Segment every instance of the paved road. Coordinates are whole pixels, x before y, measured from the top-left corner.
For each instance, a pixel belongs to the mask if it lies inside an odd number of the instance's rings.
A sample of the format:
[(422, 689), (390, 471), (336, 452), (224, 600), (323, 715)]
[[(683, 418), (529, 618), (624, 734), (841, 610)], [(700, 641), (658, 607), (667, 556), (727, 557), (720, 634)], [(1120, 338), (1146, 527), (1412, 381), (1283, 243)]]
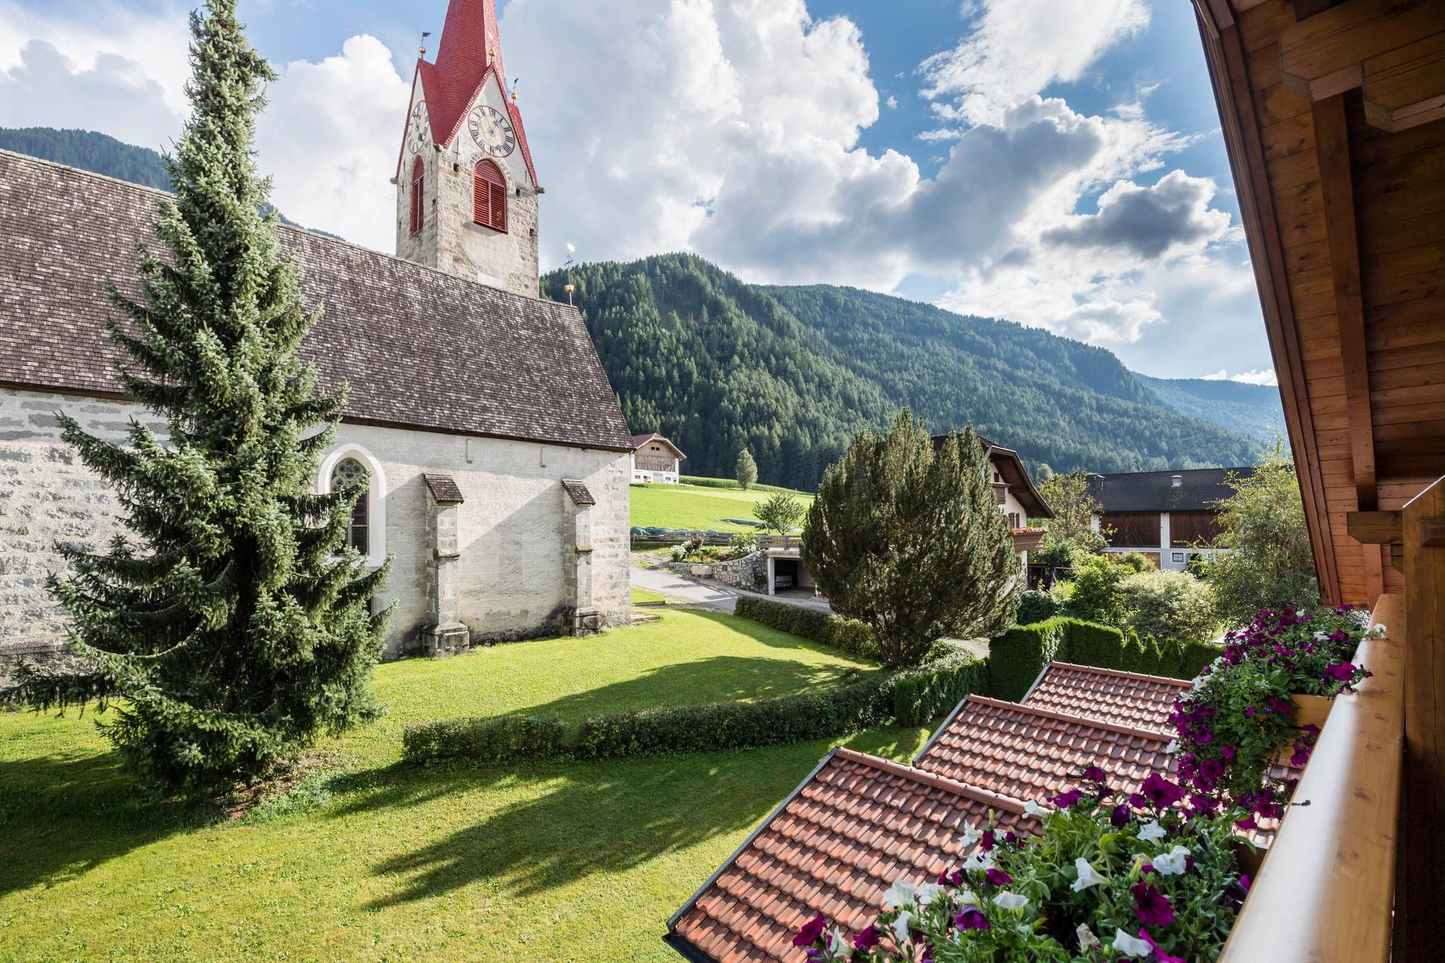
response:
[[(684, 603), (702, 606), (730, 613), (734, 611), (737, 599), (744, 594), (754, 595), (711, 580), (703, 580), (685, 576), (668, 569), (648, 569), (633, 564), (631, 568), (632, 585), (655, 592)], [(777, 595), (772, 600), (831, 612), (826, 602), (805, 596)]]

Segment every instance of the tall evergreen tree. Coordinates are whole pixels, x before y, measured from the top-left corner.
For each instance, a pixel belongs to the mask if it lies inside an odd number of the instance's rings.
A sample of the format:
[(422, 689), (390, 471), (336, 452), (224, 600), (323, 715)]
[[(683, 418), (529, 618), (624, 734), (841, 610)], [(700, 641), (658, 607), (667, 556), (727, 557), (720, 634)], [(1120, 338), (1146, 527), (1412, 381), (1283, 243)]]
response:
[(298, 267), (279, 253), (274, 215), (262, 215), (270, 184), (254, 170), (253, 122), (272, 71), (246, 40), (232, 0), (210, 0), (208, 12), (191, 14), (192, 115), (166, 168), (177, 195), (161, 202), (155, 230), (168, 255), (140, 250), (138, 301), (110, 287), (108, 296), (130, 323), (110, 325), (110, 335), (130, 357), (119, 373), (125, 392), (166, 421), (164, 439), (133, 420), (127, 446), (96, 439), (63, 414), (64, 436), (85, 462), (115, 488), (128, 530), (102, 555), (62, 546), (74, 572), (50, 584), (73, 617), (72, 651), (92, 673), (82, 679), (31, 677), (30, 686), (43, 703), (119, 697), (104, 732), (136, 768), (159, 784), (192, 792), (216, 792), (306, 744), (318, 731), (344, 729), (373, 712), (366, 684), (384, 639), (390, 612), (371, 614), (371, 601), (390, 564), (367, 573), (357, 554), (344, 548), (346, 526), (360, 487), (318, 496), (311, 491), (320, 452), (331, 444), (343, 397), (318, 391), (314, 368), (298, 359), (295, 351), (317, 314), (302, 303)]
[(736, 463), (736, 479), (743, 490), (747, 490), (757, 481), (758, 473), (756, 464), (750, 452), (746, 449), (742, 449), (739, 453)]
[(983, 449), (970, 426), (962, 435), (952, 434), (936, 449), (922, 425), (905, 408), (888, 434), (880, 438), (864, 430), (840, 462), (829, 468), (806, 520), (802, 553), (804, 562), (836, 610), (871, 626), (885, 664), (895, 667), (917, 664), (940, 636), (989, 637), (1009, 627), (1016, 612), (1024, 578), (1007, 523), (996, 502)]

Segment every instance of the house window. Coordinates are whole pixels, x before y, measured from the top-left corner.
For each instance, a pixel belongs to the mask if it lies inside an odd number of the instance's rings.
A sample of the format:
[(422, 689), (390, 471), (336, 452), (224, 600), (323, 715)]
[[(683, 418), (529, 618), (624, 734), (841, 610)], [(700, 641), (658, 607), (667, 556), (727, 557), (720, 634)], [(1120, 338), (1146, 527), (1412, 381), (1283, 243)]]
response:
[(424, 225), (424, 165), (420, 156), (414, 159), (411, 180), (411, 188), (410, 233), (414, 235), (419, 233)]
[(372, 454), (360, 446), (352, 444), (332, 450), (322, 461), (316, 479), (316, 490), (322, 495), (365, 482), (367, 488), (365, 495), (359, 499), (353, 509), (346, 532), (346, 547), (358, 551), (369, 565), (381, 565), (386, 559), (385, 533), (386, 482), (382, 467)]
[[(354, 505), (350, 524), (347, 530), (346, 547), (364, 554), (369, 554), (370, 505), (367, 497), (361, 497)], [(356, 458), (348, 457), (337, 462), (332, 471), (331, 488), (333, 492), (354, 486), (366, 480), (368, 471)]]
[(1172, 552), (1172, 561), (1176, 563), (1181, 563), (1185, 561), (1185, 552)]
[(499, 167), (491, 161), (483, 160), (478, 162), (474, 170), (474, 222), (501, 232), (507, 232), (507, 193), (505, 180)]

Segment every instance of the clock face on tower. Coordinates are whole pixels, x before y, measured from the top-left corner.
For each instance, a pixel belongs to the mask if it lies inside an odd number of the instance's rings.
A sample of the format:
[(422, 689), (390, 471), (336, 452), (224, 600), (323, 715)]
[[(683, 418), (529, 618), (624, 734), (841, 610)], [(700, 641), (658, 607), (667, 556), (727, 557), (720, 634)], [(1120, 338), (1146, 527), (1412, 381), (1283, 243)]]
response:
[(490, 106), (480, 105), (472, 110), (468, 118), (468, 125), (472, 138), (482, 150), (495, 157), (504, 157), (512, 154), (516, 143), (514, 130), (508, 118), (500, 112)]
[(424, 102), (418, 102), (412, 110), (408, 127), (406, 146), (412, 154), (419, 153), (428, 142), (430, 132), (426, 107)]

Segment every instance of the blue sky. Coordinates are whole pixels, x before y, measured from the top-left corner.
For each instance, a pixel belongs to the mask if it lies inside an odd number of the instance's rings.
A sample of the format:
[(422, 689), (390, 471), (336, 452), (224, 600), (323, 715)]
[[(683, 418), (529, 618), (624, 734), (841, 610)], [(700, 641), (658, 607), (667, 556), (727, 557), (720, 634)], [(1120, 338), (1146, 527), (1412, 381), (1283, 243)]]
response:
[[(777, 283), (846, 282), (1036, 326), (1108, 347), (1138, 371), (1165, 376), (1270, 377), (1268, 348), (1191, 5), (1181, 0), (504, 0), (500, 38), (510, 74), (520, 77), (520, 100), (545, 196), (542, 217), (543, 266), (559, 264), (571, 243), (581, 259), (630, 258), (667, 250), (694, 250), (749, 279)], [(281, 71), (257, 136), (262, 166), (275, 174), (275, 201), (291, 218), (390, 251), (394, 202), (390, 178), (420, 31), (431, 30), (434, 51), (447, 1), (241, 0), (252, 41)], [(0, 126), (43, 124), (99, 129), (129, 142), (162, 148), (183, 119), (185, 4), (166, 0), (0, 0)]]

